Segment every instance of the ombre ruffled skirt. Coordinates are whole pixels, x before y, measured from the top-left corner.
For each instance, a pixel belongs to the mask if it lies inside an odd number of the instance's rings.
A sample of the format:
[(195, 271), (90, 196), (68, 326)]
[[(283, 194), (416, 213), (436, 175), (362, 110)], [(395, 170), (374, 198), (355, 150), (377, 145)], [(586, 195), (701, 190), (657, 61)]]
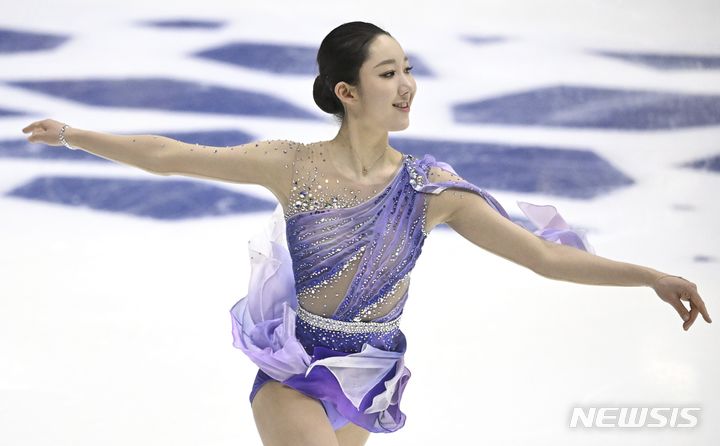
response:
[[(316, 344), (310, 340), (317, 336), (317, 331), (310, 333), (305, 323), (297, 317), (298, 306), (291, 260), (287, 245), (282, 207), (277, 206), (265, 231), (249, 240), (251, 272), (248, 294), (231, 308), (233, 346), (243, 351), (260, 369), (251, 393), (250, 400), (269, 377), (320, 401), (323, 405), (333, 428), (337, 429), (350, 421), (372, 432), (393, 432), (403, 427), (406, 417), (399, 406), (404, 388), (411, 375), (403, 360), (406, 347), (405, 337), (399, 329), (383, 334), (353, 334), (350, 340), (357, 348), (348, 350), (348, 339), (344, 337), (342, 348)], [(382, 345), (390, 345), (390, 349), (377, 347), (379, 338), (384, 338)]]

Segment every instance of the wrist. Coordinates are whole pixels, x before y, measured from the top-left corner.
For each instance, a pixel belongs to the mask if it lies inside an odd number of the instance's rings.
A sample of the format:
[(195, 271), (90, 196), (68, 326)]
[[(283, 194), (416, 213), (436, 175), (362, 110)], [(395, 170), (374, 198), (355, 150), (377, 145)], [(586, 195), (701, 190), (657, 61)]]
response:
[(672, 277), (679, 278), (684, 280), (688, 280), (683, 277), (677, 275), (667, 274), (662, 273), (656, 277), (653, 281), (650, 286), (654, 289), (661, 279), (668, 277)]
[(671, 276), (671, 275), (657, 270), (649, 269), (648, 272), (647, 278), (644, 285), (651, 288), (655, 288), (655, 286), (661, 278)]
[(75, 143), (75, 139), (77, 139), (77, 134), (80, 130), (73, 127), (67, 125), (64, 130), (61, 130), (59, 137), (60, 142), (68, 148), (72, 150), (77, 150), (78, 146)]

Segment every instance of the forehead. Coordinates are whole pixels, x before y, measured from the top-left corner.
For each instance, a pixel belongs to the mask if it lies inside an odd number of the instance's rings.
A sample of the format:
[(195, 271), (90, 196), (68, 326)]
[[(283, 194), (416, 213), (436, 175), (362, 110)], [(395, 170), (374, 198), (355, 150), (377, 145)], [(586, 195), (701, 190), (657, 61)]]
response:
[(368, 59), (366, 62), (370, 69), (376, 68), (376, 65), (391, 59), (395, 59), (395, 62), (381, 65), (379, 68), (388, 66), (394, 64), (403, 64), (407, 57), (399, 43), (393, 38), (383, 34), (376, 37), (368, 48)]

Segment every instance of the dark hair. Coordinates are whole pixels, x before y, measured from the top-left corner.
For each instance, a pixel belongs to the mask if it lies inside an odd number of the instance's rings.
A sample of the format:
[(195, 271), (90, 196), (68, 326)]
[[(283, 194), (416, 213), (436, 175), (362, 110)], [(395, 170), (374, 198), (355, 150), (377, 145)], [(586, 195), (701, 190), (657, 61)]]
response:
[(316, 104), (324, 111), (335, 116), (341, 124), (345, 116), (344, 106), (335, 93), (334, 88), (337, 83), (343, 81), (354, 86), (359, 85), (359, 69), (368, 56), (369, 46), (375, 37), (380, 34), (385, 34), (392, 37), (388, 32), (371, 23), (356, 21), (342, 24), (331, 31), (322, 41), (317, 54), (317, 62), (319, 74), (314, 81), (313, 90), (313, 97)]

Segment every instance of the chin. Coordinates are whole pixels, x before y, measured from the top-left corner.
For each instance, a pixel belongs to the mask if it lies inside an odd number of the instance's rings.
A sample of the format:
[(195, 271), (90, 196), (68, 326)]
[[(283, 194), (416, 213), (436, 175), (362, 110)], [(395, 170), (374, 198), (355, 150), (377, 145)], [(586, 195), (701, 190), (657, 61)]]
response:
[(404, 130), (408, 128), (410, 124), (409, 120), (405, 120), (404, 122), (399, 123), (395, 123), (395, 125), (389, 126), (388, 131), (392, 132), (393, 131), (400, 131)]

